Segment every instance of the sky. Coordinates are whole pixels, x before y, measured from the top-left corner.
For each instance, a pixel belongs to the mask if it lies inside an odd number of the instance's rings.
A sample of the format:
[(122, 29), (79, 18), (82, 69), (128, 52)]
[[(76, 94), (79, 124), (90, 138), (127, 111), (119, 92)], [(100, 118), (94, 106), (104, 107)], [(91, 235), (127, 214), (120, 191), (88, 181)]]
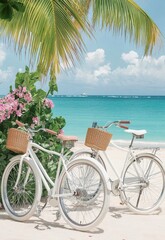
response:
[[(94, 34), (95, 38), (94, 39), (90, 39), (84, 36), (84, 40), (86, 47), (86, 51), (82, 57), (80, 62), (75, 64), (76, 66), (61, 72), (57, 77), (58, 91), (58, 95), (78, 95), (84, 93), (88, 95), (165, 95), (165, 23), (164, 25), (165, 17), (164, 13), (165, 7), (165, 0), (136, 0), (135, 2), (139, 4), (148, 15), (152, 18), (159, 28), (163, 36), (163, 44), (161, 48), (157, 45), (154, 49), (152, 56), (144, 57), (142, 47), (138, 46), (118, 34), (114, 36), (110, 30), (101, 30), (97, 27)], [(26, 65), (30, 64), (23, 54), (20, 56), (16, 55), (12, 47), (4, 44), (3, 40), (0, 37), (0, 95), (8, 94), (10, 85), (14, 84), (15, 76), (18, 71), (24, 71)], [(47, 90), (48, 81), (45, 81), (38, 86), (46, 90)]]

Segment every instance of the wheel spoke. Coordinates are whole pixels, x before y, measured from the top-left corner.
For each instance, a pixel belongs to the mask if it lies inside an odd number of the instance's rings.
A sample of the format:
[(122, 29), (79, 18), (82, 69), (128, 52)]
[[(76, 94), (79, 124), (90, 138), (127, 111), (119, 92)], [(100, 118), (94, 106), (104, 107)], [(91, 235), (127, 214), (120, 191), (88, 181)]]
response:
[(9, 163), (6, 169), (2, 180), (3, 188), (2, 200), (3, 200), (4, 207), (11, 217), (17, 220), (23, 220), (27, 219), (31, 216), (34, 211), (33, 208), (37, 203), (36, 198), (36, 194), (38, 191), (36, 177), (28, 162), (24, 160), (22, 163), (22, 169), (20, 177), (17, 185), (15, 187), (15, 185), (17, 178), (20, 161), (19, 157), (18, 159)]
[(152, 211), (160, 205), (162, 198), (164, 194), (165, 184), (165, 178), (164, 169), (162, 165), (155, 158), (145, 155), (144, 156), (137, 158), (136, 161), (131, 162), (127, 167), (123, 175), (123, 196), (126, 200), (127, 205), (133, 210), (137, 212), (143, 213)]
[[(78, 229), (86, 229), (100, 221), (102, 217), (106, 212), (108, 200), (107, 193), (107, 188), (105, 180), (98, 170), (92, 165), (88, 162), (80, 161), (75, 161), (75, 163), (71, 163), (68, 169), (69, 175), (73, 176), (74, 186), (76, 187), (76, 191), (75, 195), (69, 198), (60, 197), (60, 206), (62, 214), (67, 221), (73, 226)], [(69, 186), (67, 183), (68, 181), (67, 173), (63, 173), (63, 176), (61, 177), (61, 181), (59, 185), (59, 194), (63, 194), (70, 191)], [(71, 182), (70, 178), (69, 182)]]

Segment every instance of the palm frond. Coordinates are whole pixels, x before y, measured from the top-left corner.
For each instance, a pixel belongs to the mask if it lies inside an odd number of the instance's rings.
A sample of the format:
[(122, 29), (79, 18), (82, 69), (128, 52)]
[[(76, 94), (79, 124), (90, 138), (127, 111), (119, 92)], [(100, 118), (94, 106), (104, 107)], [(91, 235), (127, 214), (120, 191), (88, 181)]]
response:
[(29, 56), (32, 64), (38, 65), (41, 72), (46, 75), (49, 71), (52, 76), (60, 72), (61, 65), (61, 61), (65, 66), (74, 65), (75, 59), (79, 60), (85, 49), (85, 45), (83, 41), (82, 34), (83, 32), (89, 36), (92, 36), (91, 28), (87, 20), (91, 13), (93, 14), (93, 22), (96, 26), (101, 24), (102, 28), (107, 27), (115, 33), (119, 33), (133, 41), (138, 45), (144, 46), (144, 54), (151, 54), (154, 47), (161, 37), (161, 33), (156, 25), (148, 15), (132, 0), (59, 0), (18, 0), (25, 8), (23, 13), (20, 11), (15, 11), (11, 21), (0, 20), (1, 28), (1, 35), (3, 35), (6, 40), (14, 44), (15, 48), (20, 54), (24, 48)]
[(0, 21), (3, 34), (8, 41), (14, 40), (16, 50), (20, 53), (25, 46), (30, 57), (39, 67), (42, 73), (47, 74), (50, 70), (52, 74), (57, 74), (60, 70), (60, 64), (62, 60), (65, 65), (69, 65), (72, 61), (73, 64), (75, 59), (79, 59), (85, 47), (82, 37), (82, 32), (88, 33), (89, 37), (91, 33), (90, 30), (89, 25), (86, 20), (83, 12), (77, 12), (77, 4), (68, 0), (56, 1), (58, 0), (36, 0), (34, 1), (24, 0), (25, 10), (23, 14), (17, 13), (13, 16), (13, 18), (11, 22)]
[(129, 39), (134, 41), (135, 44), (144, 46), (144, 54), (146, 55), (152, 53), (153, 48), (156, 44), (156, 43), (160, 42), (161, 36), (160, 30), (150, 17), (132, 0), (92, 0), (93, 14), (93, 21), (96, 26), (101, 24), (102, 28), (107, 27), (115, 33), (119, 33)]

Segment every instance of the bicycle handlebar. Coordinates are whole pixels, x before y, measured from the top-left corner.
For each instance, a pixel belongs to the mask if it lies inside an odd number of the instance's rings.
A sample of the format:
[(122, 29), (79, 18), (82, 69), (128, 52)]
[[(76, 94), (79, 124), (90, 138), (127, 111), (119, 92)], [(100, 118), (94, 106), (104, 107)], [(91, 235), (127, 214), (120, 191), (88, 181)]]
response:
[(57, 135), (57, 132), (54, 131), (49, 129), (45, 129), (46, 132), (51, 134), (52, 135)]
[[(57, 132), (54, 131), (49, 129), (41, 128), (37, 130), (34, 130), (30, 128), (27, 128), (29, 132), (34, 133), (41, 131), (44, 131), (52, 135), (57, 135)], [(23, 123), (17, 120), (16, 119), (16, 124), (20, 127), (24, 127), (27, 125)]]
[(98, 127), (97, 122), (93, 122), (92, 126), (98, 128), (106, 129), (112, 126), (113, 125), (114, 125), (121, 128), (128, 129), (128, 127), (124, 125), (121, 124), (130, 124), (130, 121), (128, 120), (117, 120), (119, 121), (115, 121), (105, 124), (105, 126), (99, 126)]
[(130, 121), (128, 120), (123, 120), (119, 121), (121, 124), (130, 124)]
[(119, 127), (124, 129), (128, 129), (128, 127), (123, 125), (119, 125)]
[(16, 119), (16, 124), (21, 127), (25, 127), (25, 124), (17, 120)]

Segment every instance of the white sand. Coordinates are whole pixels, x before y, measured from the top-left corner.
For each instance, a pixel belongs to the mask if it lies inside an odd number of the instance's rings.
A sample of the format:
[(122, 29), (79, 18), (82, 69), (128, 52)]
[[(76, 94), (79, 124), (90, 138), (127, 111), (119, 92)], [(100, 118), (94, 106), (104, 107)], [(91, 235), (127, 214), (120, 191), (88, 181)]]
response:
[[(11, 220), (9, 216), (4, 211), (0, 210), (0, 240), (47, 240), (79, 240), (83, 239), (106, 240), (165, 240), (165, 200), (160, 208), (151, 214), (147, 215), (138, 215), (132, 212), (128, 209), (126, 205), (121, 205), (119, 197), (111, 196), (111, 200), (109, 204), (109, 210), (106, 216), (100, 225), (88, 232), (82, 232), (76, 231), (70, 228), (65, 222), (62, 218), (60, 220), (56, 221), (55, 209), (49, 206), (44, 210), (39, 218), (34, 216), (26, 222), (18, 222)], [(109, 146), (108, 154), (111, 158), (114, 165), (118, 170), (119, 173), (124, 159), (125, 153), (120, 152)], [(161, 149), (158, 153), (158, 155), (164, 162), (165, 153), (165, 149)], [(82, 148), (82, 144), (78, 143), (75, 148), (76, 150)]]

